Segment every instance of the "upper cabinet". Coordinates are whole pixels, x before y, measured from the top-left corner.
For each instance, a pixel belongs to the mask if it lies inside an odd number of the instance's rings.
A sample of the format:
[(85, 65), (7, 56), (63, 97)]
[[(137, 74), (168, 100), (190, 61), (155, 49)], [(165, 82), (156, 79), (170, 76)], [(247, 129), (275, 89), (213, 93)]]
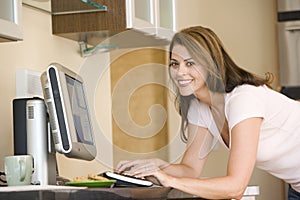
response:
[[(52, 24), (52, 32), (57, 35), (78, 41), (83, 41), (87, 42), (91, 44), (99, 43), (99, 40), (120, 32), (126, 30), (126, 5), (125, 0), (95, 0), (91, 1), (73, 0), (51, 0)], [(97, 8), (103, 6), (107, 9)], [(95, 3), (92, 6), (91, 3)], [(84, 2), (89, 2), (89, 4)], [(94, 5), (98, 6), (96, 8)]]
[(0, 3), (0, 42), (4, 42), (22, 40), (23, 38), (22, 24), (21, 20), (22, 14), (22, 0), (1, 0)]
[(97, 0), (89, 1), (101, 6), (105, 6), (106, 10), (100, 9), (90, 4), (84, 3), (83, 0), (51, 0), (52, 16), (52, 29), (54, 34), (72, 39), (78, 41), (83, 41), (94, 45), (103, 39), (124, 31), (133, 29), (143, 33), (147, 36), (152, 36), (156, 39), (170, 39), (174, 30), (175, 30), (174, 23), (175, 18), (174, 11), (174, 0), (165, 0), (161, 1), (157, 0)]
[(150, 34), (156, 34), (157, 20), (157, 11), (156, 6), (157, 1), (155, 0), (126, 0), (126, 22), (127, 28), (132, 28), (139, 29), (144, 32), (146, 32)]
[(155, 35), (160, 38), (170, 39), (176, 30), (175, 0), (126, 0), (126, 4), (127, 8), (126, 12), (127, 22), (127, 27), (130, 28), (140, 29), (143, 32)]
[(178, 32), (177, 22), (176, 9), (177, 5), (177, 1), (175, 0), (157, 0), (158, 7), (156, 8), (158, 9), (157, 14), (158, 27), (157, 31), (157, 35), (162, 38), (167, 38), (169, 41), (177, 30)]
[[(110, 43), (115, 43), (120, 47), (130, 47), (139, 46), (138, 41), (143, 44), (150, 45), (166, 45), (176, 29), (175, 24), (175, 0), (48, 0), (51, 8), (50, 11), (52, 18), (52, 33), (56, 35), (94, 46), (111, 37)], [(35, 7), (41, 7), (37, 5), (39, 1), (23, 0), (24, 3), (33, 5)], [(125, 37), (112, 37), (121, 34)], [(45, 0), (41, 1), (41, 5)]]

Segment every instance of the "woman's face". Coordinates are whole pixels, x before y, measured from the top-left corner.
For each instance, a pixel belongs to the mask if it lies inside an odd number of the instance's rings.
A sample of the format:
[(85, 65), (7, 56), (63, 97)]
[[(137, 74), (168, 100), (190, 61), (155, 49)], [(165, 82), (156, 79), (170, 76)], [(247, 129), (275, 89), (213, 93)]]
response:
[(196, 63), (194, 59), (190, 56), (187, 50), (184, 46), (176, 44), (175, 44), (172, 50), (172, 53), (170, 63), (170, 73), (171, 77), (179, 89), (180, 94), (183, 96), (188, 96), (193, 94), (197, 96), (198, 96), (197, 93), (202, 91), (200, 90), (207, 86), (206, 85), (205, 81), (207, 76), (207, 71), (200, 64)]

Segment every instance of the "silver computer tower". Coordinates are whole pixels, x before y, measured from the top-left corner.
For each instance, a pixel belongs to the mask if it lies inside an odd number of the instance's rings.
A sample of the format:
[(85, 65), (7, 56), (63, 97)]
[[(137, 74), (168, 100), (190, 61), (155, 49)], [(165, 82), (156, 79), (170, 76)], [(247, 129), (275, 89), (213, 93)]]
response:
[(50, 135), (50, 126), (47, 119), (47, 113), (45, 104), (43, 99), (29, 99), (26, 103), (26, 116), (27, 138), (27, 154), (31, 154), (34, 159), (34, 171), (32, 177), (32, 184), (47, 185), (56, 185), (56, 180), (57, 169), (56, 162), (55, 151), (53, 147), (52, 137)]

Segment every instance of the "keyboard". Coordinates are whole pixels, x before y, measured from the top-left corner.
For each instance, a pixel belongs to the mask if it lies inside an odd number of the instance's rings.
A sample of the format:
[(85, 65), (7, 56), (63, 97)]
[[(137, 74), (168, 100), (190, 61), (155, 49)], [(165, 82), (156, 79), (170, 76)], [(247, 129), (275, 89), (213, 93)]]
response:
[(136, 186), (145, 187), (149, 187), (153, 185), (153, 183), (152, 182), (145, 179), (135, 177), (122, 174), (120, 174), (113, 172), (108, 172), (110, 171), (102, 173), (102, 176), (107, 177), (105, 178), (116, 180), (115, 186), (118, 187), (118, 186), (121, 187)]

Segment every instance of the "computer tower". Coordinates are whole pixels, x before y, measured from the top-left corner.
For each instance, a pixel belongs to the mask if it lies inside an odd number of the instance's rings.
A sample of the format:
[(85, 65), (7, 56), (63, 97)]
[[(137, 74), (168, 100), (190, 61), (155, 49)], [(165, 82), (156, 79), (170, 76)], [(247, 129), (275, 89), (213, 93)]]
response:
[(56, 178), (57, 172), (56, 159), (54, 147), (50, 134), (50, 130), (49, 123), (47, 117), (47, 113), (45, 104), (43, 99), (37, 98), (27, 98), (23, 99), (13, 99), (14, 139), (14, 155), (24, 155), (29, 154), (33, 156), (34, 160), (34, 171), (32, 177), (32, 184), (45, 185), (56, 185)]
[(14, 155), (26, 155), (27, 153), (27, 130), (26, 121), (27, 123), (26, 116), (26, 103), (29, 98), (24, 98), (20, 99), (14, 99), (13, 102), (13, 129), (14, 133), (13, 137), (14, 145)]

